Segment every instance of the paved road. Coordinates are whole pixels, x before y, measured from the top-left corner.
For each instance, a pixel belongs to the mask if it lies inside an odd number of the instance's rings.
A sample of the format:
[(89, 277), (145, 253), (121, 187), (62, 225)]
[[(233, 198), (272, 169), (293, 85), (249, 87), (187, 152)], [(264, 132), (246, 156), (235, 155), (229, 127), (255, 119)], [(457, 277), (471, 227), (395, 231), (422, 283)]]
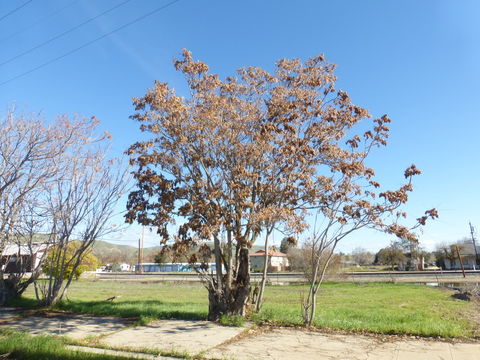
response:
[[(467, 271), (464, 278), (461, 271), (395, 271), (393, 272), (351, 272), (329, 276), (327, 280), (346, 282), (393, 282), (416, 283), (476, 283), (480, 284), (480, 271)], [(172, 274), (150, 273), (139, 274), (131, 273), (96, 273), (92, 276), (99, 280), (122, 281), (144, 281), (151, 282), (174, 281), (181, 282), (200, 281), (199, 276), (193, 273)], [(273, 284), (303, 283), (305, 280), (303, 273), (270, 273), (268, 279)], [(258, 273), (251, 273), (252, 281), (259, 281), (262, 275)]]

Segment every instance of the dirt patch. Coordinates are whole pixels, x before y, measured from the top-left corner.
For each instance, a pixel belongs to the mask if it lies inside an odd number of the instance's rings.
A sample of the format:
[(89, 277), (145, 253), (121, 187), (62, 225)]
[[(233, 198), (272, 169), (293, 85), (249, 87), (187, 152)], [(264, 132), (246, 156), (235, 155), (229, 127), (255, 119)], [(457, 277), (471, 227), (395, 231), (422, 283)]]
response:
[(465, 285), (467, 286), (457, 289), (455, 289), (457, 292), (451, 296), (459, 300), (480, 302), (480, 287), (476, 286), (471, 286)]

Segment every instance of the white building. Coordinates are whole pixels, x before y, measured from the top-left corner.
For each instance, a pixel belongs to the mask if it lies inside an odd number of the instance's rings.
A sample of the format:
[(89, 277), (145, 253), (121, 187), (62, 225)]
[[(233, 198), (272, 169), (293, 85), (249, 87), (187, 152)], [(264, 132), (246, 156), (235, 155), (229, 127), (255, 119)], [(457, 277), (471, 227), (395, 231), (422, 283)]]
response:
[[(284, 271), (288, 269), (289, 265), (288, 259), (286, 254), (278, 251), (269, 250), (268, 255), (268, 271)], [(263, 270), (265, 262), (265, 250), (260, 250), (250, 255), (251, 271), (259, 270)]]
[[(480, 247), (478, 244), (476, 247), (476, 252), (472, 243), (466, 242), (461, 244), (457, 244), (459, 251), (460, 257), (461, 257), (464, 269), (469, 270), (480, 270), (480, 268), (477, 264), (477, 254), (480, 261)], [(445, 258), (445, 268), (448, 270), (457, 270), (461, 269), (461, 265), (458, 256), (454, 259)], [(452, 249), (453, 252), (456, 256), (456, 252)]]
[(120, 264), (120, 271), (130, 271), (131, 267), (130, 264), (125, 263), (121, 263), (123, 264)]

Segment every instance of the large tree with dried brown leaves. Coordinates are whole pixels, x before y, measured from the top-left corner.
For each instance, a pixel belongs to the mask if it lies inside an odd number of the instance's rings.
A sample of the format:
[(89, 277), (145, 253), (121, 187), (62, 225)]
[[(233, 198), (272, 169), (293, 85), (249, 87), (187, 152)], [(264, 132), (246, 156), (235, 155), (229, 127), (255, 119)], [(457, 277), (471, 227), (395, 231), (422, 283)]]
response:
[[(419, 171), (413, 166), (407, 171), (408, 184), (398, 190), (383, 192), (380, 199), (375, 191), (379, 185), (374, 179), (374, 171), (363, 163), (373, 147), (387, 144), (389, 118), (385, 116), (371, 120), (366, 110), (352, 104), (348, 95), (335, 87), (334, 67), (319, 56), (306, 60), (280, 60), (273, 73), (254, 67), (239, 69), (236, 75), (222, 80), (215, 74), (209, 73), (207, 64), (193, 60), (189, 52), (184, 50), (182, 58), (175, 61), (175, 66), (185, 77), (190, 90), (189, 98), (180, 97), (165, 83), (157, 82), (143, 97), (133, 99), (136, 111), (132, 118), (140, 123), (141, 130), (151, 135), (148, 140), (135, 143), (129, 149), (138, 189), (129, 195), (127, 221), (157, 227), (163, 243), (179, 254), (195, 248), (190, 262), (207, 263), (212, 255), (215, 259), (216, 272), (201, 271), (205, 266), (196, 268), (202, 273), (209, 292), (209, 319), (216, 319), (222, 314), (245, 314), (250, 292), (249, 250), (256, 241), (262, 241), (267, 248), (269, 237), (275, 229), (291, 234), (298, 234), (307, 228), (307, 215), (314, 211), (329, 220), (330, 224), (353, 225), (354, 230), (368, 225), (404, 236), (411, 236), (409, 231), (395, 222), (387, 224), (383, 218), (408, 200), (407, 192), (411, 190), (410, 177)], [(358, 136), (352, 133), (360, 120), (371, 121), (371, 129)], [(211, 241), (214, 245), (212, 250), (206, 243)]]

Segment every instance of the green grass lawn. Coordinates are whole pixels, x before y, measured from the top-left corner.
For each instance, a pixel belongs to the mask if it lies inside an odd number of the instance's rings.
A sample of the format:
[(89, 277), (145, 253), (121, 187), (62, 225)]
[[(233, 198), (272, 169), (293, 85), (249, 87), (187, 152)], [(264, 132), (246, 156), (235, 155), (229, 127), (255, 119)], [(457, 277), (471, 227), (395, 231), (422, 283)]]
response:
[[(468, 321), (470, 315), (475, 311), (474, 304), (452, 299), (451, 292), (426, 286), (407, 284), (373, 283), (354, 284), (348, 283), (325, 283), (321, 288), (317, 304), (317, 315), (315, 321), (316, 326), (334, 329), (375, 332), (389, 334), (413, 334), (427, 336), (456, 337), (473, 337), (475, 333), (474, 325)], [(300, 307), (301, 298), (306, 292), (306, 287), (300, 286), (290, 286), (290, 295), (280, 287), (270, 287), (267, 292), (265, 304), (262, 312), (257, 318), (265, 320), (271, 319), (283, 324), (301, 324)]]
[(78, 351), (73, 351), (66, 348), (66, 344), (62, 338), (51, 336), (32, 336), (23, 332), (19, 332), (4, 330), (0, 330), (0, 355), (4, 355), (9, 354), (8, 357), (1, 357), (6, 359), (29, 360), (130, 360), (135, 358), (98, 354), (94, 354)]
[[(86, 313), (100, 315), (108, 315), (124, 317), (134, 317), (142, 321), (148, 321), (152, 319), (171, 318), (199, 320), (207, 319), (208, 305), (207, 292), (204, 287), (197, 283), (184, 283), (180, 284), (170, 283), (151, 283), (107, 281), (76, 281), (69, 287), (68, 300), (56, 305), (57, 309), (80, 313)], [(30, 291), (26, 293), (22, 299), (14, 304), (22, 306), (35, 306), (33, 289), (29, 288)], [(113, 302), (105, 300), (113, 296), (118, 296)]]
[[(407, 284), (375, 283), (356, 284), (346, 283), (324, 283), (318, 297), (315, 325), (324, 328), (392, 334), (411, 334), (427, 336), (454, 337), (474, 337), (478, 334), (469, 319), (476, 309), (474, 304), (450, 298), (451, 292), (426, 286)], [(69, 291), (69, 300), (57, 306), (58, 309), (74, 312), (137, 318), (143, 322), (160, 318), (205, 319), (208, 311), (207, 291), (198, 283), (187, 284), (90, 281), (80, 281), (73, 283)], [(261, 313), (251, 316), (255, 322), (270, 322), (285, 325), (301, 325), (301, 297), (307, 293), (306, 285), (291, 285), (289, 286), (268, 286), (266, 292), (265, 304)], [(33, 305), (33, 293), (28, 291), (23, 300), (16, 304)], [(104, 301), (111, 296), (119, 296), (112, 302)]]

